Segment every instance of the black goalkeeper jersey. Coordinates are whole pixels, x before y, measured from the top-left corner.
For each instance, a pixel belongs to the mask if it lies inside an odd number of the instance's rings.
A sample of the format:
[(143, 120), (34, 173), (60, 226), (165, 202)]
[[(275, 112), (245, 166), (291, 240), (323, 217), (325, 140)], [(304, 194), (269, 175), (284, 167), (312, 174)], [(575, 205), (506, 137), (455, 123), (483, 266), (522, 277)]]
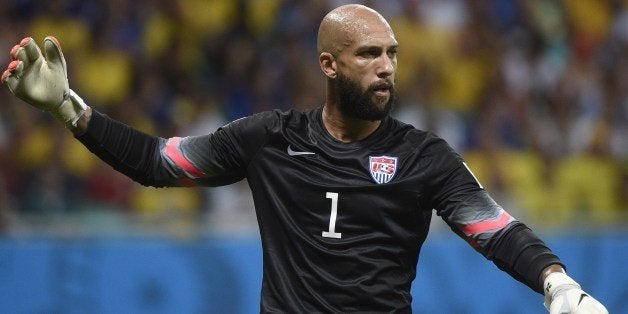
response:
[[(262, 313), (352, 313), (411, 312), (410, 286), (415, 276), (420, 249), (427, 235), (433, 210), (445, 220), (453, 230), (491, 260), (508, 230), (524, 225), (512, 217), (490, 198), (458, 155), (446, 142), (431, 133), (418, 130), (390, 117), (383, 120), (379, 128), (364, 140), (348, 143), (337, 141), (327, 132), (322, 122), (321, 108), (302, 112), (296, 110), (264, 112), (232, 122), (209, 135), (166, 139), (156, 138), (149, 142), (137, 140), (146, 136), (133, 133), (123, 136), (125, 143), (106, 144), (105, 134), (110, 127), (93, 127), (97, 145), (79, 136), (86, 145), (115, 167), (142, 183), (158, 186), (198, 185), (203, 186), (225, 185), (246, 178), (252, 191), (263, 248), (263, 276), (261, 307)], [(495, 263), (519, 280), (525, 281), (513, 268), (516, 260)], [(544, 258), (535, 269), (557, 262), (557, 258), (544, 248)], [(103, 124), (106, 117), (96, 113), (90, 124)], [(120, 147), (127, 146), (130, 153), (115, 153), (126, 149)]]

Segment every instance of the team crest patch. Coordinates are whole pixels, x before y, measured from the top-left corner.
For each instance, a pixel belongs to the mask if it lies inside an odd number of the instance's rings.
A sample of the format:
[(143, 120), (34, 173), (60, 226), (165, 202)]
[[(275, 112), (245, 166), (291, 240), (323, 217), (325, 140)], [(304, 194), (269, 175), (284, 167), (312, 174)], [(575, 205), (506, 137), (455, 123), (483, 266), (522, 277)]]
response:
[(382, 184), (390, 182), (396, 173), (397, 167), (397, 157), (384, 156), (369, 156), (370, 172), (371, 176), (377, 184)]

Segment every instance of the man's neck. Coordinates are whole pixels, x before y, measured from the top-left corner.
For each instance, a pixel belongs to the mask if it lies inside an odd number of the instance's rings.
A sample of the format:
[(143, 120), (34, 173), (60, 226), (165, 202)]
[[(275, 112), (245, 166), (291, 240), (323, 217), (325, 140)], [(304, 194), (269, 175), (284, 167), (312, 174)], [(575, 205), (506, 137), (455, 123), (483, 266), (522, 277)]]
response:
[(374, 132), (382, 122), (380, 120), (374, 121), (370, 121), (346, 117), (335, 107), (325, 104), (322, 113), (322, 121), (329, 134), (337, 140), (341, 142), (352, 142), (364, 139)]

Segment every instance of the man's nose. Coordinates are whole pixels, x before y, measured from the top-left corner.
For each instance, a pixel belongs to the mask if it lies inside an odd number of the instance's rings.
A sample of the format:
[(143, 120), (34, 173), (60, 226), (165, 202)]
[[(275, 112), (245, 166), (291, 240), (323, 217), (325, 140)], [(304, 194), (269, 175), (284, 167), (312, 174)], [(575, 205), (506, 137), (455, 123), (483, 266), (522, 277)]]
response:
[(377, 69), (377, 76), (381, 78), (383, 78), (388, 77), (393, 75), (395, 70), (395, 60), (387, 55), (388, 54), (383, 54), (380, 59), (380, 62)]

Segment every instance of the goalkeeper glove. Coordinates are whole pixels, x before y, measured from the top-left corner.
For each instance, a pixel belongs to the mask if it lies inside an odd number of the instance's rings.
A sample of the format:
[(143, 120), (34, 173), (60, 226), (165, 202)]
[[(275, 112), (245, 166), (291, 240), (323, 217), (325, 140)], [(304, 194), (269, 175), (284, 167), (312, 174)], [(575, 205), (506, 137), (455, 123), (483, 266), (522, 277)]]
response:
[(566, 274), (561, 272), (555, 272), (548, 275), (544, 282), (545, 301), (544, 304), (551, 314), (567, 314), (571, 313), (578, 314), (608, 314), (607, 309), (599, 302), (581, 289), (580, 285)]
[(42, 110), (50, 112), (53, 116), (62, 122), (68, 128), (76, 127), (77, 122), (87, 109), (84, 101), (69, 88), (66, 64), (60, 45), (56, 38), (49, 36), (44, 39), (44, 56), (39, 47), (32, 38), (28, 37), (23, 39), (20, 44), (13, 47), (10, 54), (12, 60), (2, 75), (1, 79), (13, 94), (31, 105)]

